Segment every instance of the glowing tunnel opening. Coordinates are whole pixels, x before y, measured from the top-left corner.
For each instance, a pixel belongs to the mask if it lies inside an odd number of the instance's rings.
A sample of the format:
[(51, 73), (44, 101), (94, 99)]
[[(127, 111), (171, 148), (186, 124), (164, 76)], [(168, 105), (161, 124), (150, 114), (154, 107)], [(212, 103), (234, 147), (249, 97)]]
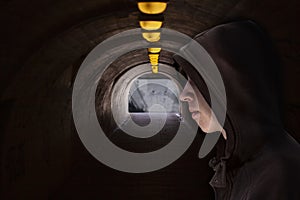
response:
[[(180, 113), (179, 92), (178, 88), (174, 82), (170, 79), (162, 74), (155, 74), (155, 76), (152, 74), (147, 74), (135, 79), (130, 89), (128, 97), (128, 112), (131, 113), (138, 113), (136, 112), (143, 113), (164, 113), (162, 112), (171, 113)], [(161, 109), (162, 106), (165, 109)]]

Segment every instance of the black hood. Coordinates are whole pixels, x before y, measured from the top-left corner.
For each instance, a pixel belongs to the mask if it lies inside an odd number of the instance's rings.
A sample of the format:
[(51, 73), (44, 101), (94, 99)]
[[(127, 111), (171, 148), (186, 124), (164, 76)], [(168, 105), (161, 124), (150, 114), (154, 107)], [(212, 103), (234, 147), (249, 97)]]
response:
[[(227, 165), (235, 166), (240, 165), (252, 157), (269, 141), (273, 138), (277, 138), (283, 131), (280, 116), (280, 107), (279, 88), (280, 84), (279, 73), (279, 63), (272, 47), (271, 43), (265, 33), (253, 21), (238, 21), (217, 26), (196, 36), (194, 39), (208, 52), (220, 71), (225, 86), (227, 101), (227, 105), (226, 118), (224, 126), (228, 140), (220, 139), (217, 145), (221, 151), (219, 151), (219, 158), (227, 161)], [(210, 102), (207, 88), (200, 75), (194, 67), (180, 56), (175, 55), (174, 60), (184, 71), (197, 86), (209, 104)]]

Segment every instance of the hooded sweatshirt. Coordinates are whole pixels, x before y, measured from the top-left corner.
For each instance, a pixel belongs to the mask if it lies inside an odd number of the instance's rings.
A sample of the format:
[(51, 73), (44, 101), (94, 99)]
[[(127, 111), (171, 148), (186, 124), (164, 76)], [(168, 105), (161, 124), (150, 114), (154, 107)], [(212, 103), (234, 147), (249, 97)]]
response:
[[(226, 117), (224, 126), (227, 136), (227, 141), (220, 137), (216, 147), (216, 155), (209, 164), (215, 172), (210, 182), (215, 192), (215, 199), (220, 200), (300, 200), (300, 146), (284, 129), (281, 122), (280, 95), (280, 65), (269, 40), (265, 33), (253, 22), (248, 20), (228, 23), (214, 27), (198, 35), (194, 38), (209, 54), (217, 66), (223, 80), (226, 92), (227, 104)], [(173, 58), (195, 84), (206, 100), (210, 104), (209, 93), (203, 79), (191, 64), (176, 54)]]

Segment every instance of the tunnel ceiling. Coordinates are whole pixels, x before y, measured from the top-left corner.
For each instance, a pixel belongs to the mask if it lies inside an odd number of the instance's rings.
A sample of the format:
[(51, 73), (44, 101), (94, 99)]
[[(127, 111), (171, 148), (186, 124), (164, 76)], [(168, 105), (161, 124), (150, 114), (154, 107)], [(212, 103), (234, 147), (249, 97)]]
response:
[[(1, 86), (3, 90), (6, 87), (18, 71), (33, 54), (49, 44), (49, 40), (56, 38), (62, 38), (64, 34), (74, 27), (80, 27), (98, 18), (103, 18), (107, 22), (105, 26), (99, 26), (85, 30), (81, 30), (87, 37), (81, 40), (89, 40), (90, 44), (85, 53), (87, 53), (95, 44), (103, 39), (123, 30), (138, 27), (137, 18), (138, 13), (134, 0), (124, 0), (72, 1), (30, 1), (30, 3), (16, 0), (2, 1), (1, 6), (1, 18), (3, 26), (1, 33), (3, 57), (1, 60), (1, 66), (4, 66), (1, 75)], [(290, 76), (294, 76), (298, 63), (294, 63), (299, 55), (299, 32), (298, 23), (299, 2), (295, 0), (284, 1), (282, 0), (278, 1), (266, 0), (261, 1), (239, 0), (230, 0), (226, 1), (218, 0), (171, 0), (165, 14), (165, 20), (164, 27), (174, 29), (192, 36), (218, 23), (235, 18), (250, 18), (255, 20), (267, 30), (275, 42), (286, 65), (291, 67), (287, 72), (291, 71)], [(288, 95), (292, 96), (293, 85), (297, 85), (294, 77), (288, 79)], [(89, 35), (93, 34), (105, 35), (105, 31), (107, 35), (97, 40)], [(116, 31), (105, 30), (108, 23)], [(67, 38), (73, 40), (72, 35)], [(292, 62), (286, 59), (291, 58)], [(68, 41), (60, 41), (62, 42), (68, 43)], [(299, 102), (299, 99), (293, 101)]]
[[(61, 54), (60, 49), (66, 51), (64, 56), (65, 62), (59, 68), (60, 72), (72, 66), (75, 70), (90, 50), (103, 40), (122, 31), (138, 27), (138, 11), (134, 0), (128, 0), (68, 1), (64, 0), (56, 1), (34, 1), (26, 2), (17, 0), (1, 1), (1, 20), (3, 27), (1, 33), (1, 47), (2, 57), (1, 62), (0, 85), (1, 91), (6, 90), (11, 83), (20, 78), (17, 74), (22, 73), (20, 69), (28, 68), (29, 62), (39, 62), (39, 60), (52, 60), (56, 52)], [(280, 0), (230, 0), (226, 1), (218, 0), (171, 0), (165, 13), (164, 27), (174, 29), (192, 37), (198, 33), (216, 24), (233, 19), (242, 18), (249, 18), (255, 20), (266, 30), (273, 40), (278, 50), (284, 66), (285, 98), (288, 109), (294, 113), (295, 105), (299, 105), (300, 97), (293, 94), (297, 90), (299, 67), (299, 37), (298, 14), (300, 9), (299, 1), (293, 0), (286, 1)], [(54, 42), (59, 43), (54, 51), (50, 49)], [(140, 62), (144, 62), (145, 57), (140, 57)], [(162, 57), (170, 60), (170, 55)], [(4, 96), (3, 99), (10, 98)]]
[[(0, 135), (1, 149), (0, 153), (1, 163), (8, 163), (8, 166), (1, 166), (1, 182), (11, 182), (2, 187), (0, 191), (8, 191), (12, 188), (18, 188), (14, 194), (34, 194), (35, 189), (23, 183), (30, 179), (37, 183), (47, 180), (43, 185), (37, 186), (41, 194), (47, 194), (55, 191), (60, 194), (52, 184), (58, 182), (63, 183), (65, 175), (76, 174), (77, 165), (84, 165), (88, 156), (81, 144), (74, 128), (72, 116), (71, 101), (73, 83), (79, 67), (87, 55), (95, 46), (111, 36), (123, 31), (139, 27), (138, 22), (139, 13), (134, 0), (33, 0), (29, 1), (15, 0), (5, 0), (0, 2), (1, 30), (0, 89), (1, 93), (0, 100), (1, 118)], [(299, 85), (300, 63), (300, 28), (299, 23), (300, 1), (295, 0), (170, 0), (165, 15), (164, 28), (174, 29), (192, 37), (214, 25), (234, 19), (249, 18), (255, 21), (263, 27), (270, 36), (278, 52), (283, 66), (284, 90), (284, 118), (286, 128), (300, 141), (299, 131), (300, 105)], [(134, 66), (148, 62), (147, 54), (143, 49), (125, 55), (117, 60), (107, 69), (106, 74), (99, 87), (99, 96), (104, 95), (104, 90), (110, 87), (113, 83), (114, 79), (119, 77), (128, 69)], [(172, 52), (161, 51), (161, 60), (164, 64), (173, 65)]]

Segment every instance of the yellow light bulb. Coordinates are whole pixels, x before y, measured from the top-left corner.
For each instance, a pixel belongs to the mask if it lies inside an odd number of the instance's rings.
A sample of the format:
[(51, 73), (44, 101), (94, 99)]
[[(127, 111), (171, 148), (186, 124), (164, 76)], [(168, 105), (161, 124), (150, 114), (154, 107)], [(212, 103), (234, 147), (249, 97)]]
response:
[(159, 54), (149, 54), (149, 58), (152, 59), (150, 58), (157, 59), (159, 58)]
[(158, 62), (157, 61), (153, 61), (149, 63), (151, 63), (151, 65), (158, 65)]
[(159, 14), (165, 11), (166, 10), (167, 4), (166, 2), (138, 2), (138, 7), (140, 11), (146, 14)]
[(160, 28), (161, 28), (162, 24), (162, 22), (160, 21), (140, 21), (139, 24), (140, 22), (140, 27), (146, 30), (156, 30)]
[(155, 58), (150, 58), (150, 61), (154, 61), (157, 62), (159, 60)]
[(152, 73), (158, 73), (158, 66), (156, 65), (152, 65)]
[(150, 62), (158, 62), (158, 59), (150, 59)]
[(158, 65), (159, 55), (160, 54), (150, 54), (148, 55), (149, 57), (150, 63), (153, 65)]
[(147, 40), (149, 42), (158, 42), (160, 39), (160, 32), (148, 32), (150, 33), (146, 32), (148, 33), (142, 33), (143, 38)]
[(148, 52), (153, 53), (159, 53), (161, 50), (161, 48), (148, 48)]

